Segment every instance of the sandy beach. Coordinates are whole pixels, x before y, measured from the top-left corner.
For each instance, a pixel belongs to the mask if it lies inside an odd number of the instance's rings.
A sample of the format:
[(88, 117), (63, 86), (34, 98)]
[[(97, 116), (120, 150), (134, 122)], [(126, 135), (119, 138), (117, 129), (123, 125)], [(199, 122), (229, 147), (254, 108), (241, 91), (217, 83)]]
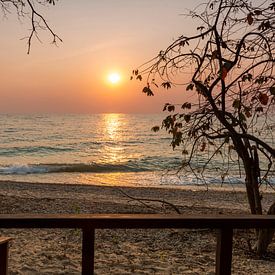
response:
[[(244, 191), (211, 189), (191, 187), (179, 188), (114, 187), (102, 186), (43, 184), (11, 182), (2, 181), (0, 185), (0, 213), (148, 213), (176, 213), (169, 206), (158, 203), (150, 203), (150, 208), (127, 197), (124, 193), (134, 197), (143, 198), (163, 199), (172, 203), (184, 214), (244, 214), (249, 212)], [(214, 230), (178, 230), (169, 229), (165, 230), (97, 230), (96, 235), (95, 254), (95, 274), (214, 274), (215, 266), (215, 248), (216, 234)], [(81, 256), (81, 235), (79, 230), (63, 230), (59, 229), (33, 230), (0, 229), (0, 235), (13, 238), (10, 249), (10, 274), (80, 274)], [(275, 245), (274, 240), (265, 259), (259, 259), (248, 252), (247, 238), (253, 239), (253, 231), (245, 231), (239, 230), (234, 232), (233, 257), (232, 274), (275, 274)], [(263, 202), (266, 209), (274, 199), (274, 192), (265, 192)]]

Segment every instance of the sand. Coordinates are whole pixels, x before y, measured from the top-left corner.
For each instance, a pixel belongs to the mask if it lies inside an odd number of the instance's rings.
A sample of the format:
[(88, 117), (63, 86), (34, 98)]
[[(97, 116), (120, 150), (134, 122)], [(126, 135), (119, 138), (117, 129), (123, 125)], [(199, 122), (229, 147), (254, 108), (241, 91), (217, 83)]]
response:
[[(207, 191), (203, 188), (190, 187), (184, 188), (146, 188), (73, 185), (5, 182), (0, 182), (0, 213), (148, 213), (174, 213), (174, 210), (159, 203), (151, 203), (149, 208), (139, 202), (130, 199), (120, 192), (120, 189), (133, 197), (163, 199), (175, 204), (183, 214), (242, 214), (249, 213), (244, 191), (213, 189)], [(185, 229), (177, 230), (173, 229), (157, 230), (126, 230), (96, 230), (95, 259), (95, 274), (215, 274), (215, 256), (216, 234), (215, 230), (189, 230)], [(80, 274), (81, 266), (81, 234), (80, 230), (42, 229), (0, 229), (0, 236), (7, 236), (13, 238), (10, 249), (10, 274)], [(274, 239), (265, 258), (259, 259), (248, 251), (247, 238), (254, 238), (253, 231), (236, 230), (234, 234), (232, 274), (275, 274), (275, 246)], [(275, 193), (267, 191), (264, 195), (263, 205), (266, 209), (274, 199)]]

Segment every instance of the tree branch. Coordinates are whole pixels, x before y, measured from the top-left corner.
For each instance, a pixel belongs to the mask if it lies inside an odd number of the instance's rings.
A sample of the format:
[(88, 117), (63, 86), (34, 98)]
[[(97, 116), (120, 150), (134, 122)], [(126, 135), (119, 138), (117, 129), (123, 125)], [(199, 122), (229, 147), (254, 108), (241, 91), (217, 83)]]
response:
[[(169, 202), (168, 202), (165, 200), (156, 199), (140, 198), (134, 197), (130, 195), (123, 191), (124, 190), (119, 189), (120, 192), (127, 197), (131, 199), (139, 202), (143, 204), (144, 201), (151, 202), (156, 202), (168, 205), (170, 207), (178, 214), (181, 214), (180, 210), (173, 204)], [(151, 208), (150, 206), (146, 205), (147, 207)]]
[[(29, 55), (31, 47), (31, 42), (34, 34), (36, 34), (37, 30), (37, 28), (41, 28), (40, 24), (36, 21), (35, 17), (36, 17), (42, 21), (46, 28), (51, 34), (53, 38), (52, 43), (55, 44), (59, 41), (62, 42), (62, 39), (55, 33), (53, 31), (46, 21), (44, 17), (36, 11), (33, 5), (30, 0), (27, 0), (27, 2), (31, 10), (31, 19), (32, 29), (30, 35), (28, 39), (28, 48), (27, 52)], [(47, 2), (55, 4), (54, 0), (48, 0)]]
[(275, 149), (274, 149), (262, 140), (258, 138), (257, 137), (247, 133), (239, 133), (238, 135), (243, 138), (245, 138), (253, 141), (257, 144), (260, 145), (272, 155), (272, 157), (275, 157)]

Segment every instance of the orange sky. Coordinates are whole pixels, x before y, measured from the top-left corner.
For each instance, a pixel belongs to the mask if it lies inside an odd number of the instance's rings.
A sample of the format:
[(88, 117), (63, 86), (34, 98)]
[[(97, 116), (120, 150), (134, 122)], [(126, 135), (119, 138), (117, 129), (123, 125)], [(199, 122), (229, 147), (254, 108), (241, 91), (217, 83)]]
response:
[[(1, 19), (0, 28), (1, 33), (0, 52), (1, 63), (0, 86), (1, 99), (0, 108), (0, 113), (146, 113), (160, 112), (164, 103), (169, 102), (184, 102), (184, 91), (165, 91), (160, 89), (155, 97), (147, 97), (140, 92), (145, 83), (129, 80), (132, 69), (154, 56), (177, 37), (190, 29), (190, 22), (180, 15), (196, 5), (200, 1), (164, 0), (98, 0), (94, 1), (82, 0), (59, 0), (56, 6), (45, 8), (37, 7), (45, 16), (52, 27), (65, 42), (56, 47), (50, 44), (51, 38), (47, 33), (40, 34), (43, 44), (34, 40), (32, 45), (31, 54), (27, 55), (26, 40), (19, 40), (28, 34), (30, 23), (26, 18), (21, 24), (13, 14)], [(121, 75), (121, 82), (115, 85), (105, 82), (109, 73), (117, 70)]]

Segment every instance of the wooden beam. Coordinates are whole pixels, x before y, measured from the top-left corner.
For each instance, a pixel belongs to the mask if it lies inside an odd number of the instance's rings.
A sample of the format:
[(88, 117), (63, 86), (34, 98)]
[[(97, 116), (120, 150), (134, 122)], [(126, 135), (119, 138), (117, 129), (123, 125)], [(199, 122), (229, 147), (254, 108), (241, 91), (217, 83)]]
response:
[(0, 214), (0, 228), (83, 228), (87, 227), (100, 229), (107, 228), (111, 229), (114, 228), (164, 228), (226, 228), (269, 228), (275, 228), (275, 215), (250, 215), (228, 216), (229, 215), (205, 216), (177, 215), (140, 214), (81, 214), (75, 215), (65, 214), (59, 215), (61, 214), (22, 215), (24, 214), (16, 215)]
[(11, 240), (11, 238), (4, 237), (0, 237), (0, 275), (7, 275), (8, 273), (8, 257), (9, 243)]
[(219, 230), (217, 236), (216, 257), (216, 275), (231, 275), (232, 254), (232, 246), (233, 234), (233, 230), (232, 228), (228, 228), (224, 229), (224, 228)]
[(94, 273), (94, 250), (95, 234), (95, 230), (93, 229), (89, 229), (86, 228), (82, 229), (82, 275), (93, 275)]

